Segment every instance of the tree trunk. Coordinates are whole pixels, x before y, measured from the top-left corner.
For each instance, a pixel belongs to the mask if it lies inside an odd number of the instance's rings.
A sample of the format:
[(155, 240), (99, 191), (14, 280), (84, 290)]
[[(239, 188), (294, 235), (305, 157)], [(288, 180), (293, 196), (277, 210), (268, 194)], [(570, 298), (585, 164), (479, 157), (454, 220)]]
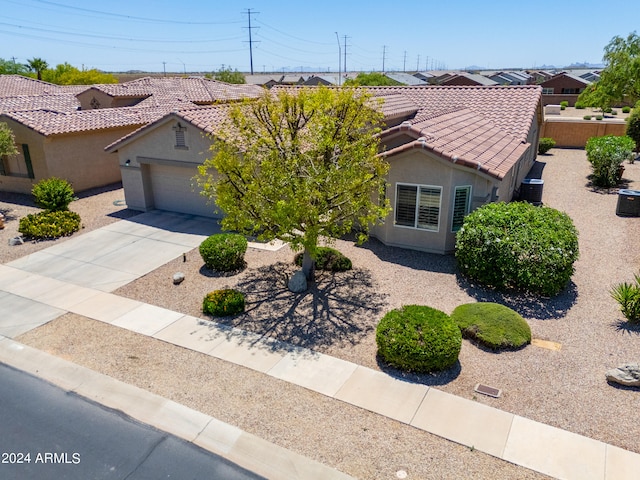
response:
[(314, 281), (315, 273), (315, 262), (307, 248), (305, 248), (303, 255), (302, 270), (305, 275), (307, 281)]

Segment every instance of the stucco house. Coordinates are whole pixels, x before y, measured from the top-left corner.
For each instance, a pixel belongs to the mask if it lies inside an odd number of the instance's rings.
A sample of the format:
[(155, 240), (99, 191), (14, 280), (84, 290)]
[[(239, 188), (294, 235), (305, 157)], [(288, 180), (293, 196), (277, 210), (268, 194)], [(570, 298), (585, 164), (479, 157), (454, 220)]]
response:
[(142, 126), (154, 121), (172, 111), (196, 106), (241, 100), (246, 97), (257, 97), (264, 89), (254, 85), (232, 85), (199, 77), (141, 78), (127, 83), (68, 87), (55, 85), (15, 75), (0, 76), (0, 121), (7, 123), (14, 133), (19, 154), (0, 159), (0, 190), (29, 194), (34, 184), (42, 179), (55, 176), (69, 180), (77, 192), (121, 181), (120, 169), (113, 157), (104, 151), (104, 147)]
[[(371, 234), (386, 244), (443, 254), (454, 250), (456, 232), (468, 212), (488, 202), (511, 200), (535, 161), (539, 134), (542, 121), (541, 88), (536, 86), (498, 87), (369, 87), (372, 94), (383, 99), (384, 129), (381, 135), (382, 155), (390, 162), (387, 195), (393, 210), (383, 225), (374, 228)], [(201, 196), (193, 179), (199, 166), (207, 158), (217, 126), (224, 120), (228, 106), (221, 105), (195, 108), (172, 112), (109, 145), (105, 151), (116, 153), (121, 171), (126, 201), (129, 208), (145, 211), (155, 208), (219, 218), (223, 214)]]

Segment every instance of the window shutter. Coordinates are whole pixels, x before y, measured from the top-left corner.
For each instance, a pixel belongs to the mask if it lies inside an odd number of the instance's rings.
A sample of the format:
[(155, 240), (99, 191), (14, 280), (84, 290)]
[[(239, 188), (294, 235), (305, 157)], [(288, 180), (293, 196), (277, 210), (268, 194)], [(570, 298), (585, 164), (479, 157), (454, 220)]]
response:
[(180, 129), (176, 129), (176, 147), (184, 147), (186, 146), (185, 139), (185, 135), (184, 130)]
[(397, 185), (396, 196), (396, 202), (395, 217), (396, 225), (415, 227), (416, 210), (417, 190), (417, 186)]
[(471, 187), (466, 186), (464, 187), (456, 187), (455, 189), (453, 207), (452, 232), (457, 232), (462, 226), (465, 216), (469, 211), (469, 204)]
[(439, 225), (440, 203), (440, 199), (441, 189), (437, 187), (420, 187), (420, 202), (417, 227), (430, 230), (437, 230)]
[(34, 172), (30, 155), (28, 145), (26, 144), (22, 144), (22, 148), (28, 175), (28, 178), (32, 178), (31, 179), (35, 178)]

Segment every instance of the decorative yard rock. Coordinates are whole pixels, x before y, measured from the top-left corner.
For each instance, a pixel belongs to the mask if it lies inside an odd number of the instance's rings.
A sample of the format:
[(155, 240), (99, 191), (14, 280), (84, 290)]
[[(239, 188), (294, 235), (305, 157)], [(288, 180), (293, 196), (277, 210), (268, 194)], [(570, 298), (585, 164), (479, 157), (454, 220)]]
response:
[(3, 214), (1, 212), (0, 214), (0, 229), (4, 229), (5, 228), (4, 221), (5, 218)]
[(290, 279), (288, 285), (289, 290), (295, 293), (301, 293), (307, 290), (307, 281), (305, 275), (302, 270), (297, 270)]
[(8, 241), (9, 246), (13, 246), (20, 245), (24, 244), (24, 241), (22, 237), (21, 236), (17, 236), (17, 237), (10, 238)]
[(609, 382), (617, 383), (626, 386), (640, 386), (640, 364), (636, 363), (627, 363), (616, 367), (618, 368), (611, 369), (606, 372), (606, 377)]
[(173, 284), (176, 285), (177, 285), (183, 282), (185, 278), (185, 274), (181, 272), (178, 272), (173, 275)]

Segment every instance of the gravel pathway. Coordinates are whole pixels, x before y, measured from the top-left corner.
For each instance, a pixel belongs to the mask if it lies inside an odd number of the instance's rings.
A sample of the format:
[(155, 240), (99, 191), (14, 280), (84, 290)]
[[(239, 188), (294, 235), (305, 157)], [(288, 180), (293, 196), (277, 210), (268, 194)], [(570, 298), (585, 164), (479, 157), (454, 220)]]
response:
[[(295, 295), (286, 290), (285, 279), (292, 271), (292, 253), (286, 247), (275, 253), (250, 249), (246, 256), (248, 267), (237, 275), (221, 276), (203, 269), (197, 249), (153, 272), (114, 293), (200, 317), (201, 302), (206, 292), (231, 285), (247, 293), (248, 312), (226, 323), (380, 370), (375, 355), (375, 326), (384, 312), (408, 303), (426, 304), (449, 313), (459, 304), (480, 300), (501, 302), (519, 311), (529, 321), (534, 337), (559, 343), (559, 351), (530, 346), (515, 352), (491, 353), (464, 340), (458, 367), (439, 375), (414, 376), (410, 379), (532, 419), (584, 435), (640, 453), (640, 427), (629, 414), (640, 405), (640, 390), (611, 387), (604, 379), (604, 371), (624, 361), (640, 361), (640, 329), (627, 325), (607, 291), (613, 284), (630, 279), (639, 270), (640, 254), (637, 250), (640, 219), (616, 217), (617, 192), (594, 191), (588, 183), (589, 167), (584, 151), (555, 149), (543, 157), (544, 203), (569, 213), (579, 230), (581, 254), (571, 286), (559, 296), (545, 300), (498, 293), (475, 287), (456, 275), (454, 258), (386, 247), (374, 240), (360, 247), (340, 240), (335, 246), (353, 260), (355, 270), (334, 276), (320, 273), (317, 283), (306, 294)], [(394, 478), (396, 470), (406, 469), (412, 478), (544, 478), (539, 475), (400, 424), (237, 367), (122, 330), (78, 317), (69, 314), (21, 337), (22, 341), (186, 404), (360, 478)], [(475, 394), (473, 388), (478, 382), (503, 389), (502, 398), (495, 399)], [(626, 187), (640, 189), (640, 164), (626, 165)], [(183, 270), (187, 279), (177, 287), (170, 282), (174, 272)]]

